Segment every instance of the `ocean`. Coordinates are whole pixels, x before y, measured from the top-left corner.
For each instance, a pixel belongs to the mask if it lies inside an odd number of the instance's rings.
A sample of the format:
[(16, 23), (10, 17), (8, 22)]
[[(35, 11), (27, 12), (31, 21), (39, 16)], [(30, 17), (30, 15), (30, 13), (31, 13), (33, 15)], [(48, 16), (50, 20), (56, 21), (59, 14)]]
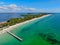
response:
[[(58, 13), (54, 13), (56, 14), (51, 14), (51, 15), (42, 19), (39, 19), (34, 21), (21, 26), (15, 28), (11, 30), (11, 32), (20, 37), (24, 40), (22, 41), (20, 41), (15, 38), (7, 33), (0, 35), (0, 45), (53, 45), (48, 41), (45, 40), (47, 39), (43, 39), (45, 38), (39, 35), (40, 33), (45, 34), (50, 34), (54, 36), (54, 38), (58, 40), (59, 42), (60, 40), (60, 14)], [(55, 44), (58, 45), (60, 44)]]
[(22, 15), (21, 17), (22, 13), (0, 13), (0, 22), (4, 22), (12, 18), (18, 18), (22, 17)]

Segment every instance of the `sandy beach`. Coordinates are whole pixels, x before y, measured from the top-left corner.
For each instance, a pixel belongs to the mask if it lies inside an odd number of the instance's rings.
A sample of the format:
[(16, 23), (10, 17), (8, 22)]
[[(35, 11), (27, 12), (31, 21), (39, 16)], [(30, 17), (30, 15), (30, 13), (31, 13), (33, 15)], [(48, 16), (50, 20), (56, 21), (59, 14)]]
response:
[(51, 15), (44, 15), (44, 16), (36, 18), (29, 20), (26, 21), (21, 23), (15, 24), (17, 25), (9, 26), (9, 27), (4, 29), (0, 31), (0, 35), (6, 33), (6, 31), (9, 31), (17, 27), (25, 24), (36, 20), (39, 19), (41, 19), (45, 17), (49, 16)]

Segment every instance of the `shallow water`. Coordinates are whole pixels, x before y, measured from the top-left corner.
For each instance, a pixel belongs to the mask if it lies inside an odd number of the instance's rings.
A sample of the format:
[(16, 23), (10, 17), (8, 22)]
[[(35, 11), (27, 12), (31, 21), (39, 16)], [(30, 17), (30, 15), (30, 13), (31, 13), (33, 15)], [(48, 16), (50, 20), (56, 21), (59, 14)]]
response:
[(10, 35), (8, 34), (7, 33), (0, 36), (0, 45), (52, 45), (50, 43), (42, 39), (43, 38), (38, 35), (40, 33), (50, 34), (48, 33), (53, 33), (57, 36), (55, 38), (58, 40), (60, 40), (60, 14), (52, 14), (51, 16), (41, 19), (28, 23), (24, 25), (18, 27), (10, 31), (13, 33), (18, 36), (22, 38), (23, 39), (22, 43), (21, 41), (19, 41)]

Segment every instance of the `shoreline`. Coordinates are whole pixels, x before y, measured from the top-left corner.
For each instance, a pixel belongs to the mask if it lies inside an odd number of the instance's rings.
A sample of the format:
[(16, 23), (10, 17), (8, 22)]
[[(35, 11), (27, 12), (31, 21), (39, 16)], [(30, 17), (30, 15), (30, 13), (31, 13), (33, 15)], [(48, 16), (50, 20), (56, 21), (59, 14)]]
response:
[(32, 20), (28, 20), (17, 24), (10, 26), (9, 27), (4, 29), (0, 31), (0, 35), (6, 33), (6, 31), (9, 31), (17, 27), (25, 24), (36, 20), (39, 19), (41, 19), (45, 17), (50, 16), (50, 14), (46, 15), (45, 15), (41, 17), (30, 19)]

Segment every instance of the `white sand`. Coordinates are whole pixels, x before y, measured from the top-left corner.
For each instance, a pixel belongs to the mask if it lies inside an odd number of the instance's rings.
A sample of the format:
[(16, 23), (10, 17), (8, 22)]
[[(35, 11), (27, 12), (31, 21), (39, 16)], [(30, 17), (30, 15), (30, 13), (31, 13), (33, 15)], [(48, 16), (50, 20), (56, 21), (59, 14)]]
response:
[(15, 24), (17, 25), (10, 26), (7, 28), (0, 31), (0, 34), (6, 33), (6, 31), (9, 31), (17, 27), (25, 24), (36, 20), (39, 19), (41, 19), (45, 17), (49, 16), (51, 15), (44, 15), (44, 16), (36, 18), (29, 20), (26, 21), (21, 23)]

